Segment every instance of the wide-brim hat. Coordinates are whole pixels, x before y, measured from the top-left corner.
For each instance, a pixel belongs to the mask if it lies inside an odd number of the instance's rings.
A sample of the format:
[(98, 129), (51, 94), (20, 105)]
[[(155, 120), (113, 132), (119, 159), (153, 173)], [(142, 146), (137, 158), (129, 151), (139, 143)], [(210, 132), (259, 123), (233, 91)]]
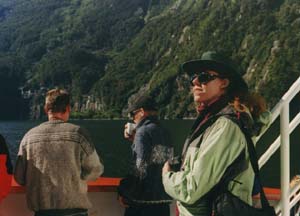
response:
[(243, 80), (242, 73), (236, 68), (238, 68), (231, 59), (227, 57), (224, 53), (220, 52), (212, 51), (208, 51), (204, 53), (203, 54), (201, 58), (202, 59), (199, 59), (188, 61), (182, 64), (182, 70), (188, 74), (193, 75), (207, 70), (211, 70), (216, 72), (221, 75), (230, 80), (230, 87), (232, 91), (238, 91), (247, 92), (248, 90), (248, 86), (244, 79)]

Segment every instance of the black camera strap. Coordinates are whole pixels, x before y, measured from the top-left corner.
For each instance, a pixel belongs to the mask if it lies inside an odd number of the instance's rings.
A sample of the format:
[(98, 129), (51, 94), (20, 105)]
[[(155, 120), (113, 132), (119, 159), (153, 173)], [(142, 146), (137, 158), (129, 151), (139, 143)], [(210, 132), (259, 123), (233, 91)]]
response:
[(264, 192), (263, 187), (261, 181), (259, 169), (258, 162), (257, 154), (255, 148), (254, 144), (249, 133), (245, 127), (240, 127), (245, 136), (247, 142), (247, 146), (250, 160), (252, 168), (253, 168), (255, 175), (255, 176), (258, 180), (259, 185), (260, 189), (260, 195), (262, 207), (265, 208), (269, 207), (270, 205), (268, 201)]
[[(251, 165), (255, 175), (255, 177), (258, 181), (259, 186), (260, 190), (260, 195), (262, 208), (266, 209), (270, 207), (270, 205), (268, 201), (264, 192), (262, 183), (261, 182), (260, 174), (259, 170), (257, 154), (255, 148), (255, 146), (253, 142), (250, 134), (248, 130), (236, 116), (232, 115), (223, 115), (228, 118), (238, 125), (245, 137)], [(241, 164), (240, 164), (242, 160), (239, 159), (240, 155), (229, 168), (229, 169), (225, 171), (224, 175), (220, 181), (219, 185), (223, 186), (219, 187), (220, 191), (218, 192), (221, 192), (225, 190), (227, 190), (229, 182), (233, 179), (244, 170), (241, 169)], [(236, 170), (236, 172), (231, 172), (232, 170)]]

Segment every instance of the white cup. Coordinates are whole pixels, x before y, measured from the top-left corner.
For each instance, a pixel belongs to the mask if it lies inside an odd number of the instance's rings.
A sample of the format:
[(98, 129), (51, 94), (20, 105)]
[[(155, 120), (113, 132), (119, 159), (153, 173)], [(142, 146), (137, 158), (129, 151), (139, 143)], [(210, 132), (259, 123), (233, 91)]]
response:
[(131, 123), (129, 122), (125, 125), (127, 125), (126, 129), (126, 133), (129, 135), (133, 135), (134, 131), (135, 131), (136, 125), (135, 123)]

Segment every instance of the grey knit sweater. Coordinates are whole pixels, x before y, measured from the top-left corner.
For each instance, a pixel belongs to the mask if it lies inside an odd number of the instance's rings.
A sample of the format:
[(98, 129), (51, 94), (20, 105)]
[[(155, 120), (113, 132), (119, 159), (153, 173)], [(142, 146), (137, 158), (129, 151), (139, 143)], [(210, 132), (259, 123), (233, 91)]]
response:
[(87, 180), (95, 180), (103, 173), (104, 168), (99, 159), (92, 142), (85, 130), (78, 126), (58, 120), (46, 122), (30, 130), (24, 137), (21, 142), (19, 149), (18, 157), (15, 169), (15, 178), (18, 183), (26, 186), (26, 193), (28, 208), (34, 211), (50, 209), (89, 208), (91, 205), (87, 197)]

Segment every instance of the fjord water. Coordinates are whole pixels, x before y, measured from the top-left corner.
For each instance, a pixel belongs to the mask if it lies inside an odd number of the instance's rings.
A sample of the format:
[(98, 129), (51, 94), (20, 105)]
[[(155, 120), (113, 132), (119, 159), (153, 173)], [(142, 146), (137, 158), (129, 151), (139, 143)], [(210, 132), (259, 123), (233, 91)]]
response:
[[(123, 138), (123, 132), (124, 126), (127, 120), (75, 120), (70, 122), (80, 125), (84, 127), (89, 131), (98, 152), (105, 166), (104, 176), (111, 177), (123, 177), (129, 171), (131, 158), (131, 143)], [(13, 162), (15, 162), (19, 144), (22, 138), (27, 131), (33, 127), (41, 123), (37, 121), (4, 121), (0, 123), (0, 133), (5, 137), (9, 144), (9, 149), (11, 153)], [(160, 123), (170, 132), (175, 149), (175, 154), (179, 155), (185, 139), (185, 138), (192, 124), (193, 120), (164, 120)], [(262, 169), (263, 185), (271, 187), (279, 187), (280, 183), (280, 154), (278, 150)], [(300, 126), (297, 127), (291, 137), (291, 177), (297, 174), (300, 174), (300, 164), (298, 158), (299, 158), (300, 150), (299, 136)], [(279, 129), (278, 122), (275, 122), (270, 131), (265, 134), (257, 145), (258, 154), (260, 155), (265, 150), (272, 140), (273, 140), (277, 137)]]
[[(104, 176), (111, 177), (121, 177), (126, 175), (130, 166), (131, 156), (131, 142), (130, 142), (123, 138), (123, 130), (127, 120), (74, 120), (69, 122), (82, 126), (88, 130), (95, 145), (97, 151), (103, 161), (105, 168)], [(6, 139), (9, 144), (9, 149), (11, 153), (13, 162), (15, 163), (15, 159), (17, 155), (19, 145), (24, 134), (33, 127), (41, 123), (40, 121), (4, 121), (0, 123), (0, 132)], [(182, 146), (186, 135), (192, 123), (191, 120), (166, 120), (162, 121), (163, 128), (164, 127), (169, 130), (171, 129), (170, 133), (172, 138), (172, 141), (176, 147), (176, 153), (180, 152)]]

